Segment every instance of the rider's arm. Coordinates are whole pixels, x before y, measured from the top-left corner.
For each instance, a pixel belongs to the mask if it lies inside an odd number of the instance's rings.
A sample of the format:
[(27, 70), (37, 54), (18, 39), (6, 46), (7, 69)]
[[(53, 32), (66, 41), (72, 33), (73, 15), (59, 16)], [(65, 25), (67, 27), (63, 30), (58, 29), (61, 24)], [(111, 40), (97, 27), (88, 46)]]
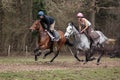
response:
[(83, 26), (79, 25), (79, 31), (81, 32), (82, 27)]
[(81, 31), (82, 27), (79, 20), (78, 21), (78, 25), (79, 31)]
[(82, 34), (88, 27), (88, 25), (86, 21), (84, 20), (86, 19), (83, 19), (85, 26), (84, 30), (83, 28), (81, 32)]

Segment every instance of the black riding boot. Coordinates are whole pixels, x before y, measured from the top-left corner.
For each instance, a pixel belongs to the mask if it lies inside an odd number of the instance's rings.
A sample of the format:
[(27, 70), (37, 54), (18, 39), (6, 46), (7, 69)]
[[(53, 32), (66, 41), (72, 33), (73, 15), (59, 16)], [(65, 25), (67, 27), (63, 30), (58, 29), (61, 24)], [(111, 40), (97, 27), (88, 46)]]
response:
[(53, 41), (58, 41), (59, 39), (59, 34), (54, 30), (52, 31), (51, 31), (54, 38)]
[(92, 38), (89, 38), (90, 42), (90, 48), (93, 47), (94, 40), (93, 42)]
[(54, 31), (48, 30), (49, 34), (49, 36), (50, 36), (52, 41), (54, 41), (55, 37), (54, 36)]
[(53, 31), (51, 31), (52, 36), (55, 37), (55, 32)]
[(86, 37), (90, 40), (90, 47), (91, 49), (92, 45), (94, 42), (90, 35), (86, 32), (83, 33), (87, 36)]

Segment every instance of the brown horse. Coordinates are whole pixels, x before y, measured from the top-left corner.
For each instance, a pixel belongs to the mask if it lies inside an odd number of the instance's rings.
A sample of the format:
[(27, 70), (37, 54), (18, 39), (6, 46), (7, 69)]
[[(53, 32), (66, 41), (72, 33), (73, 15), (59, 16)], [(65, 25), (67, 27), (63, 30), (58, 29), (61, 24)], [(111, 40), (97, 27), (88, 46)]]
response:
[(51, 39), (48, 34), (42, 26), (39, 20), (36, 20), (30, 28), (30, 29), (32, 32), (36, 30), (39, 32), (38, 35), (38, 42), (37, 46), (34, 51), (35, 57), (35, 61), (37, 61), (37, 56), (40, 56), (42, 50), (50, 49), (50, 51), (45, 54), (43, 58), (45, 58), (45, 57), (53, 52), (53, 47), (54, 45), (57, 46), (57, 50), (54, 57), (50, 60), (50, 62), (54, 62), (52, 61), (57, 57), (62, 46), (65, 44), (71, 45), (68, 40), (64, 37), (64, 33), (63, 32), (59, 30), (57, 31), (59, 34), (60, 35), (60, 39), (57, 41), (51, 41)]

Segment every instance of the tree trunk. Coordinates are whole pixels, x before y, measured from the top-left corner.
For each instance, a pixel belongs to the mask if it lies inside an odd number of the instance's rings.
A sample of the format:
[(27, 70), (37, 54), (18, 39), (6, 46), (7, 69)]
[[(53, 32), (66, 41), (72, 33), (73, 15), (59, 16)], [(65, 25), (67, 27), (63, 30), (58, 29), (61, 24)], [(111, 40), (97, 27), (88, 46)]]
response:
[(28, 26), (30, 26), (32, 21), (32, 4), (33, 0), (30, 0), (29, 3), (29, 7), (28, 10), (29, 8), (28, 16), (29, 14), (28, 22)]
[(96, 5), (95, 4), (96, 0), (92, 0), (91, 3), (91, 8), (92, 6), (90, 13), (91, 11), (90, 18), (92, 20), (90, 20), (94, 29), (95, 26), (95, 12), (96, 14), (95, 7)]
[(3, 18), (3, 12), (2, 5), (2, 1), (0, 0), (0, 52), (2, 49), (2, 30)]

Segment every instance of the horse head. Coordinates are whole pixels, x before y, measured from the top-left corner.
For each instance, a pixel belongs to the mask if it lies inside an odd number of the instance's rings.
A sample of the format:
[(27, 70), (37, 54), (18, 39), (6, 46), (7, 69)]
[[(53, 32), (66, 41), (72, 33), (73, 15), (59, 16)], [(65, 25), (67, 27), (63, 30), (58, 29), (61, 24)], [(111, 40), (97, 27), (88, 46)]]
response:
[(72, 23), (68, 23), (68, 25), (66, 29), (66, 31), (64, 35), (67, 39), (68, 38), (73, 34), (73, 28)]
[(38, 30), (40, 31), (43, 30), (42, 26), (39, 20), (36, 20), (29, 29), (33, 32), (33, 31)]
[(70, 22), (69, 24), (68, 22), (68, 27), (66, 29), (65, 35), (63, 35), (67, 38), (68, 38), (74, 33), (78, 34), (79, 32), (77, 28), (73, 23), (74, 22)]

